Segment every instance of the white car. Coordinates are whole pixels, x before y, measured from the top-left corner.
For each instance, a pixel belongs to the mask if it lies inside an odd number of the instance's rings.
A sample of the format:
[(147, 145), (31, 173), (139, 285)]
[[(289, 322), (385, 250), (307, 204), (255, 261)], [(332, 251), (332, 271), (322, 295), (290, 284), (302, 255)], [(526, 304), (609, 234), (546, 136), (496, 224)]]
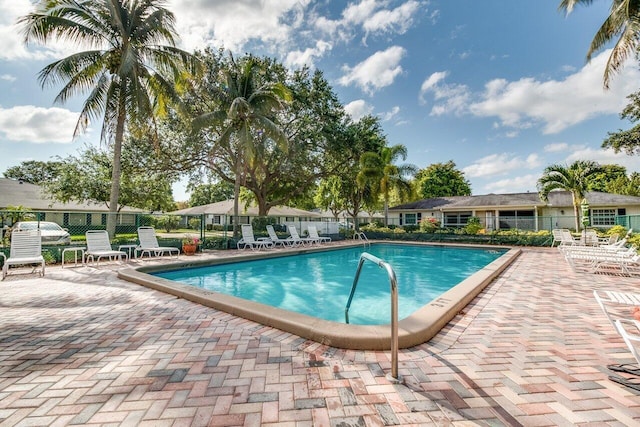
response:
[(55, 223), (42, 221), (23, 221), (15, 223), (12, 229), (15, 230), (36, 230), (39, 228), (41, 231), (41, 239), (43, 244), (48, 245), (69, 245), (71, 241), (70, 235), (67, 230)]

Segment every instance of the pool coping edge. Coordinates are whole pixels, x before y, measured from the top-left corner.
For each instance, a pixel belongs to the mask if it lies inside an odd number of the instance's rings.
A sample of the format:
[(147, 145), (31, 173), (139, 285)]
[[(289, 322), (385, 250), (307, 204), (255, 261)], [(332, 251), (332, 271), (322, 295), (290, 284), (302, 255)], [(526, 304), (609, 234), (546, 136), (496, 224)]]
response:
[[(247, 300), (198, 288), (147, 274), (149, 272), (193, 266), (213, 265), (234, 262), (293, 255), (337, 248), (304, 248), (303, 250), (284, 253), (253, 253), (216, 259), (181, 261), (170, 264), (127, 268), (118, 271), (118, 277), (125, 280), (265, 325), (272, 327), (330, 346), (358, 350), (389, 350), (391, 346), (391, 333), (389, 325), (358, 325), (346, 324), (325, 320)], [(521, 248), (509, 248), (507, 252), (474, 274), (406, 318), (399, 321), (398, 340), (399, 348), (407, 348), (424, 343), (434, 336), (520, 255)], [(463, 245), (467, 247), (492, 249), (485, 245)], [(386, 241), (381, 243), (407, 243)]]

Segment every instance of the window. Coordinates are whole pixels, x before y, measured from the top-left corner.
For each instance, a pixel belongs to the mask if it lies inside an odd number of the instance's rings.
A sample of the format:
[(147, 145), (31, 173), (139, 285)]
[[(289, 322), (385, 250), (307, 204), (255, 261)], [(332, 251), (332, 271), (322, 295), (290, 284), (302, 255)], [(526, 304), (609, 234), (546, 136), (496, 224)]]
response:
[(615, 225), (616, 213), (616, 209), (591, 209), (591, 226), (611, 226)]
[(416, 225), (417, 223), (417, 214), (415, 213), (405, 213), (404, 218), (404, 224), (407, 225)]
[(472, 212), (457, 212), (453, 213), (445, 213), (444, 218), (444, 226), (454, 227), (465, 226), (467, 223), (468, 219), (472, 216)]

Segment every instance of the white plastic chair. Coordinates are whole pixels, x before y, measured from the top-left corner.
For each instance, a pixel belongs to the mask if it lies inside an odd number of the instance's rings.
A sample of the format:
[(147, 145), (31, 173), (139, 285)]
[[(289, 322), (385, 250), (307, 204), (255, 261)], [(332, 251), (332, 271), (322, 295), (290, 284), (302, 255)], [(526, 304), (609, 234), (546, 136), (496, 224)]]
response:
[(103, 230), (90, 230), (85, 233), (87, 246), (85, 254), (87, 262), (91, 261), (95, 261), (97, 267), (101, 258), (108, 257), (110, 261), (116, 259), (121, 262), (124, 255), (125, 261), (128, 260), (128, 256), (126, 252), (113, 250), (109, 238), (107, 231)]
[[(252, 250), (266, 248), (270, 248), (274, 246), (274, 244), (271, 240), (265, 239), (261, 239), (257, 240), (255, 239), (252, 226), (249, 224), (243, 224), (241, 229), (242, 233), (242, 238), (238, 241), (237, 245), (239, 249), (245, 249), (248, 247), (252, 249)], [(242, 244), (242, 248), (240, 247)]]
[(42, 255), (42, 247), (40, 230), (36, 230), (20, 231), (16, 230), (11, 233), (11, 238), (10, 255), (8, 259), (5, 256), (2, 272), (2, 281), (8, 274), (9, 266), (35, 264), (41, 264), (41, 270), (40, 275), (44, 277), (45, 271), (45, 261)]
[(309, 238), (317, 240), (320, 243), (326, 243), (331, 242), (331, 238), (327, 236), (320, 236), (318, 233), (316, 226), (310, 225), (309, 225), (307, 229), (308, 230)]
[(134, 251), (136, 258), (139, 256), (143, 257), (145, 253), (149, 256), (153, 255), (156, 256), (167, 254), (170, 256), (174, 253), (177, 259), (180, 253), (180, 249), (173, 247), (161, 247), (158, 243), (154, 227), (144, 226), (137, 229), (139, 244)]
[(292, 244), (291, 240), (286, 239), (282, 239), (277, 235), (273, 226), (271, 225), (267, 225), (266, 227), (269, 237), (269, 239), (273, 242), (274, 246), (280, 245), (284, 247), (285, 246), (291, 246)]
[(307, 243), (311, 244), (315, 243), (319, 243), (319, 239), (307, 238), (301, 238), (299, 235), (296, 227), (292, 225), (289, 225), (288, 228), (290, 235), (289, 239), (295, 244), (293, 245), (304, 245)]

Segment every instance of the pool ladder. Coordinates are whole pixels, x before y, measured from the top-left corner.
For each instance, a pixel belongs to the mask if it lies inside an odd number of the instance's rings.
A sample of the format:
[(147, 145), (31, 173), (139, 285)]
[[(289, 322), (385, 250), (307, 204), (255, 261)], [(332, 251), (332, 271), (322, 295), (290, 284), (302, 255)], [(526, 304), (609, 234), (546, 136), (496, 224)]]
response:
[(391, 291), (391, 375), (387, 375), (387, 379), (398, 384), (401, 380), (398, 375), (398, 295), (396, 274), (390, 264), (364, 251), (360, 257), (350, 294), (345, 309), (345, 320), (348, 325), (349, 317), (348, 312), (356, 290), (362, 267), (365, 261), (371, 261), (380, 267), (386, 270), (389, 278)]
[(362, 240), (363, 242), (363, 247), (370, 246), (370, 242), (369, 242), (367, 237), (364, 232), (360, 231), (356, 231), (354, 234), (353, 239), (356, 240)]

